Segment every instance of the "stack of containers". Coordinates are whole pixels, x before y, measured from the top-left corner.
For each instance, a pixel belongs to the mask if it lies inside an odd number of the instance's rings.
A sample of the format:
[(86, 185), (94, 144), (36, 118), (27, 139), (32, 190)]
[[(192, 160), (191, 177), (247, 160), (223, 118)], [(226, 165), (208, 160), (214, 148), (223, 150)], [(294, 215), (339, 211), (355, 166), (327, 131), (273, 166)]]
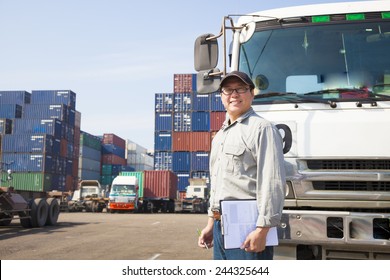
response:
[[(170, 98), (164, 98), (156, 94), (156, 108), (155, 165), (155, 170), (171, 170), (178, 176), (178, 188), (179, 192), (184, 192), (189, 183), (189, 178), (202, 178), (209, 179), (209, 155), (211, 147), (212, 136), (220, 129), (225, 118), (225, 111), (220, 98), (220, 93), (216, 92), (211, 94), (201, 94), (196, 91), (196, 74), (174, 74), (174, 94), (164, 94)], [(170, 107), (161, 105), (161, 100), (169, 100)], [(166, 111), (161, 111), (164, 107)]]
[(102, 185), (111, 185), (113, 180), (120, 172), (124, 170), (123, 168), (127, 166), (126, 155), (126, 140), (114, 134), (110, 133), (104, 133), (102, 139), (102, 152), (101, 161), (102, 175), (100, 181)]
[[(23, 91), (16, 91), (0, 92), (1, 105), (11, 105), (12, 110), (3, 110), (8, 114), (12, 111), (13, 115), (8, 115), (12, 122), (12, 134), (4, 134), (1, 149), (1, 162), (11, 163), (8, 167), (15, 172), (12, 184), (16, 189), (30, 191), (49, 191), (53, 190), (66, 191), (73, 190), (78, 180), (76, 171), (78, 162), (78, 145), (77, 134), (79, 133), (80, 119), (76, 120), (77, 113), (75, 109), (76, 101), (76, 94), (69, 90), (41, 90), (30, 93)], [(19, 113), (19, 108), (22, 108), (22, 114)], [(7, 120), (3, 121), (7, 126)], [(4, 117), (2, 112), (0, 118)]]
[(78, 175), (81, 180), (100, 180), (101, 164), (101, 148), (102, 150), (101, 138), (98, 137), (83, 131), (81, 131), (80, 137), (79, 166), (78, 171)]
[(127, 158), (126, 156), (127, 162), (127, 171), (153, 170), (153, 157), (149, 155), (147, 149), (129, 140), (126, 141), (127, 153)]

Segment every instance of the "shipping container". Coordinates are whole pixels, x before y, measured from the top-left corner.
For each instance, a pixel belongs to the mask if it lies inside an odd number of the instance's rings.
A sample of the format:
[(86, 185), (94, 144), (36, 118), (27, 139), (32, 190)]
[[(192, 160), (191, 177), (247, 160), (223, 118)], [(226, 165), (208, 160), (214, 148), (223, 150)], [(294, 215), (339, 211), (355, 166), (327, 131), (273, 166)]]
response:
[(123, 158), (113, 154), (104, 154), (106, 155), (102, 155), (102, 164), (113, 164), (126, 165), (126, 159)]
[(174, 89), (174, 93), (190, 93), (196, 91), (196, 74), (174, 74), (174, 86), (173, 84)]
[(192, 131), (210, 131), (210, 112), (192, 112), (191, 119), (191, 125)]
[(190, 149), (187, 151), (193, 152), (202, 151), (209, 152), (211, 149), (211, 133), (209, 132), (191, 132), (190, 134), (189, 132), (190, 142)]
[(101, 160), (101, 152), (100, 150), (96, 150), (93, 148), (86, 146), (80, 146), (79, 151), (79, 156), (83, 158), (86, 158), (91, 159), (100, 162)]
[(178, 190), (179, 192), (186, 191), (187, 186), (189, 185), (190, 173), (191, 172), (175, 172), (178, 178)]
[(189, 172), (191, 168), (191, 156), (190, 152), (173, 152), (172, 155), (172, 171), (176, 172), (181, 171), (187, 171)]
[(22, 105), (27, 104), (31, 102), (31, 93), (30, 93), (26, 91), (0, 91), (0, 104), (15, 104)]
[(7, 119), (21, 118), (22, 116), (22, 106), (17, 104), (0, 104), (0, 118), (3, 119)]
[(172, 151), (191, 151), (191, 138), (192, 140), (191, 134), (193, 133), (189, 132), (172, 132)]
[(171, 151), (172, 149), (172, 133), (170, 132), (156, 132), (155, 135), (155, 146), (154, 150), (157, 151)]
[(156, 93), (155, 96), (155, 112), (172, 112), (173, 110), (174, 102), (173, 97), (173, 93)]
[(152, 171), (144, 171), (144, 198), (161, 198), (170, 199), (174, 200), (176, 198), (177, 186), (178, 180), (176, 175), (171, 171), (165, 170), (167, 171), (150, 170)]
[(79, 168), (81, 169), (88, 170), (101, 173), (100, 172), (101, 170), (101, 163), (102, 162), (91, 159), (81, 157), (80, 156), (78, 160), (79, 164)]
[(182, 132), (185, 131), (191, 131), (192, 129), (191, 122), (191, 118), (192, 114), (189, 112), (174, 112), (173, 117), (173, 130), (176, 131)]
[(49, 173), (53, 173), (53, 160), (52, 156), (42, 153), (38, 154), (22, 153), (1, 153), (1, 162), (9, 163), (9, 167), (12, 171), (19, 172), (36, 172)]
[(219, 92), (215, 92), (211, 94), (210, 99), (210, 110), (213, 111), (225, 111), (225, 109), (222, 102), (221, 97), (221, 93)]
[(11, 153), (44, 153), (50, 155), (59, 155), (60, 151), (60, 147), (54, 144), (59, 142), (59, 140), (55, 141), (54, 136), (46, 134), (19, 134), (21, 135), (13, 134), (8, 134), (2, 136), (1, 150), (2, 152)]
[(210, 94), (202, 94), (194, 92), (192, 95), (192, 110), (195, 111), (210, 111)]
[(172, 131), (173, 116), (172, 113), (156, 113), (155, 116), (155, 131)]
[(57, 139), (61, 139), (63, 130), (63, 124), (60, 120), (56, 119), (13, 119), (13, 134), (32, 134), (30, 133), (37, 134), (46, 134), (53, 135)]
[(31, 94), (31, 103), (34, 104), (62, 104), (70, 107), (74, 109), (76, 108), (76, 93), (70, 90), (33, 90)]
[(52, 184), (52, 174), (47, 173), (35, 172), (15, 172), (11, 175), (13, 176), (12, 185), (15, 190), (27, 191), (38, 192), (47, 192), (56, 189), (56, 186)]
[[(105, 185), (107, 184), (102, 181), (101, 182), (100, 170), (98, 171), (84, 170), (86, 169), (79, 168), (78, 171), (78, 176), (80, 180), (96, 180), (100, 181), (100, 183)], [(111, 184), (111, 183), (112, 182), (108, 183)]]
[(121, 169), (122, 165), (121, 165), (103, 164), (101, 168), (101, 174), (104, 175), (118, 175), (121, 171)]
[(99, 180), (102, 185), (111, 185), (112, 183), (112, 182), (117, 175), (103, 175), (99, 178), (101, 179), (97, 179), (95, 180)]
[(51, 178), (51, 182), (53, 190), (64, 191), (68, 190), (67, 189), (66, 182), (66, 175), (52, 174)]
[(124, 148), (118, 146), (114, 144), (102, 144), (102, 154), (113, 154), (118, 156), (122, 158), (125, 158), (126, 153)]
[(191, 155), (191, 171), (208, 171), (209, 169), (209, 153), (203, 152), (192, 152)]
[(192, 94), (190, 93), (177, 93), (175, 94), (174, 95), (174, 112), (187, 112), (192, 111), (192, 103), (191, 99)]
[(102, 140), (102, 144), (113, 144), (123, 149), (126, 149), (126, 140), (114, 134), (110, 133), (105, 133), (103, 136)]
[[(25, 104), (24, 109), (23, 118), (28, 119), (58, 119), (62, 121), (64, 123), (68, 123), (68, 108), (66, 105), (60, 104)], [(73, 117), (73, 121), (74, 123), (74, 119)]]
[(154, 169), (157, 170), (172, 170), (172, 152), (155, 152), (154, 155)]
[(0, 134), (11, 134), (12, 132), (12, 120), (10, 119), (0, 119)]
[(226, 112), (210, 112), (210, 131), (219, 131), (221, 128), (226, 118)]
[(98, 137), (83, 131), (81, 131), (80, 136), (80, 146), (86, 146), (92, 148), (101, 152), (101, 144), (102, 146), (101, 139)]

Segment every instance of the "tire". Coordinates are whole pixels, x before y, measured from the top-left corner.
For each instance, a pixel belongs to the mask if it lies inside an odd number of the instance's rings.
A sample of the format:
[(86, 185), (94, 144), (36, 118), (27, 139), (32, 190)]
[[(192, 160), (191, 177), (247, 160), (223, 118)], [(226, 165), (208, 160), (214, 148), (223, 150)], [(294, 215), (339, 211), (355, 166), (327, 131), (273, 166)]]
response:
[(46, 223), (47, 218), (48, 214), (48, 205), (45, 199), (37, 198), (33, 201), (31, 209), (31, 217), (32, 227), (43, 227)]
[(20, 223), (23, 228), (31, 228), (32, 226), (31, 217), (27, 217), (28, 215), (25, 211), (22, 211), (18, 212), (18, 214), (20, 219)]
[(46, 201), (48, 206), (48, 210), (47, 219), (45, 225), (55, 226), (57, 223), (60, 212), (60, 207), (57, 199), (53, 198), (47, 198)]

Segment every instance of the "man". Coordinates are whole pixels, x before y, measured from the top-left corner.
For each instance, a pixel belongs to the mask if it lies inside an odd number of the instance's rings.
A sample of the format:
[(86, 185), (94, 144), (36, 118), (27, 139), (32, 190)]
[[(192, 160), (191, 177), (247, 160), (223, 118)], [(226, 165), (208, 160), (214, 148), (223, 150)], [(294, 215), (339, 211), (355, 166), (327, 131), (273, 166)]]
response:
[[(227, 117), (222, 127), (213, 139), (210, 157), (210, 174), (211, 184), (209, 216), (207, 226), (201, 231), (198, 241), (199, 247), (208, 248), (213, 246), (214, 259), (273, 259), (273, 247), (266, 247), (266, 237), (270, 227), (278, 226), (281, 218), (285, 194), (285, 175), (282, 139), (276, 127), (255, 113), (251, 106), (254, 96), (254, 83), (244, 72), (234, 71), (227, 75), (221, 80), (220, 87), (222, 102), (227, 112)], [(256, 225), (256, 229), (249, 234), (240, 249), (224, 249), (221, 230), (220, 211), (220, 201), (228, 199), (257, 199), (259, 214)]]

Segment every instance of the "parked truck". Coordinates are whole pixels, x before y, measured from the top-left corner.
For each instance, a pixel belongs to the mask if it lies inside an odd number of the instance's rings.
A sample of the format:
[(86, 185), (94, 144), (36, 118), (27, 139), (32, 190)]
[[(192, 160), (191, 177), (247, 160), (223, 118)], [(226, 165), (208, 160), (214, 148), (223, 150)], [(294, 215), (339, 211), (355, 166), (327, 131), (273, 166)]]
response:
[(189, 179), (189, 185), (186, 189), (185, 196), (181, 198), (177, 198), (175, 202), (175, 212), (179, 212), (202, 213), (206, 213), (208, 208), (209, 188), (207, 184), (206, 179), (198, 178)]
[(139, 183), (138, 198), (138, 212), (150, 213), (165, 212), (173, 213), (175, 210), (175, 202), (178, 182), (177, 175), (171, 171), (167, 170), (144, 170), (146, 171), (125, 172), (121, 172), (119, 176), (133, 176), (137, 178)]
[(138, 194), (139, 187), (138, 185), (138, 181), (137, 177), (133, 176), (122, 176), (118, 175), (120, 176), (115, 177), (112, 183), (109, 195), (109, 200), (107, 208), (107, 213), (124, 212), (137, 212), (139, 203)]
[(78, 189), (74, 191), (72, 199), (68, 203), (68, 207), (70, 212), (79, 212), (83, 211), (90, 212), (102, 212), (107, 206), (109, 200), (106, 196), (106, 192), (101, 186), (99, 181), (95, 180), (81, 180), (79, 183)]
[[(275, 248), (275, 259), (390, 259), (390, 150), (388, 142), (390, 137), (390, 1), (353, 2), (320, 4), (276, 9), (256, 12), (238, 17), (228, 16), (223, 19), (223, 25), (218, 35), (204, 34), (195, 41), (195, 69), (199, 72), (197, 76), (197, 90), (202, 93), (217, 91), (221, 79), (228, 71), (228, 57), (230, 57), (230, 71), (239, 70), (247, 73), (253, 80), (256, 86), (253, 107), (258, 114), (276, 124), (284, 140), (284, 151), (287, 176), (285, 205), (281, 224), (278, 230), (280, 245)], [(218, 69), (218, 37), (223, 37), (223, 70)], [(231, 31), (233, 35), (229, 49), (226, 34)]]
[(60, 202), (62, 201), (63, 193), (54, 191), (50, 192), (31, 192), (15, 190), (12, 184), (12, 171), (8, 169), (5, 169), (6, 164), (0, 161), (0, 179), (1, 183), (0, 190), (0, 226), (6, 226), (10, 225), (13, 219), (19, 219), (21, 225), (25, 228), (38, 227), (42, 227), (46, 225), (56, 226), (60, 212)]

